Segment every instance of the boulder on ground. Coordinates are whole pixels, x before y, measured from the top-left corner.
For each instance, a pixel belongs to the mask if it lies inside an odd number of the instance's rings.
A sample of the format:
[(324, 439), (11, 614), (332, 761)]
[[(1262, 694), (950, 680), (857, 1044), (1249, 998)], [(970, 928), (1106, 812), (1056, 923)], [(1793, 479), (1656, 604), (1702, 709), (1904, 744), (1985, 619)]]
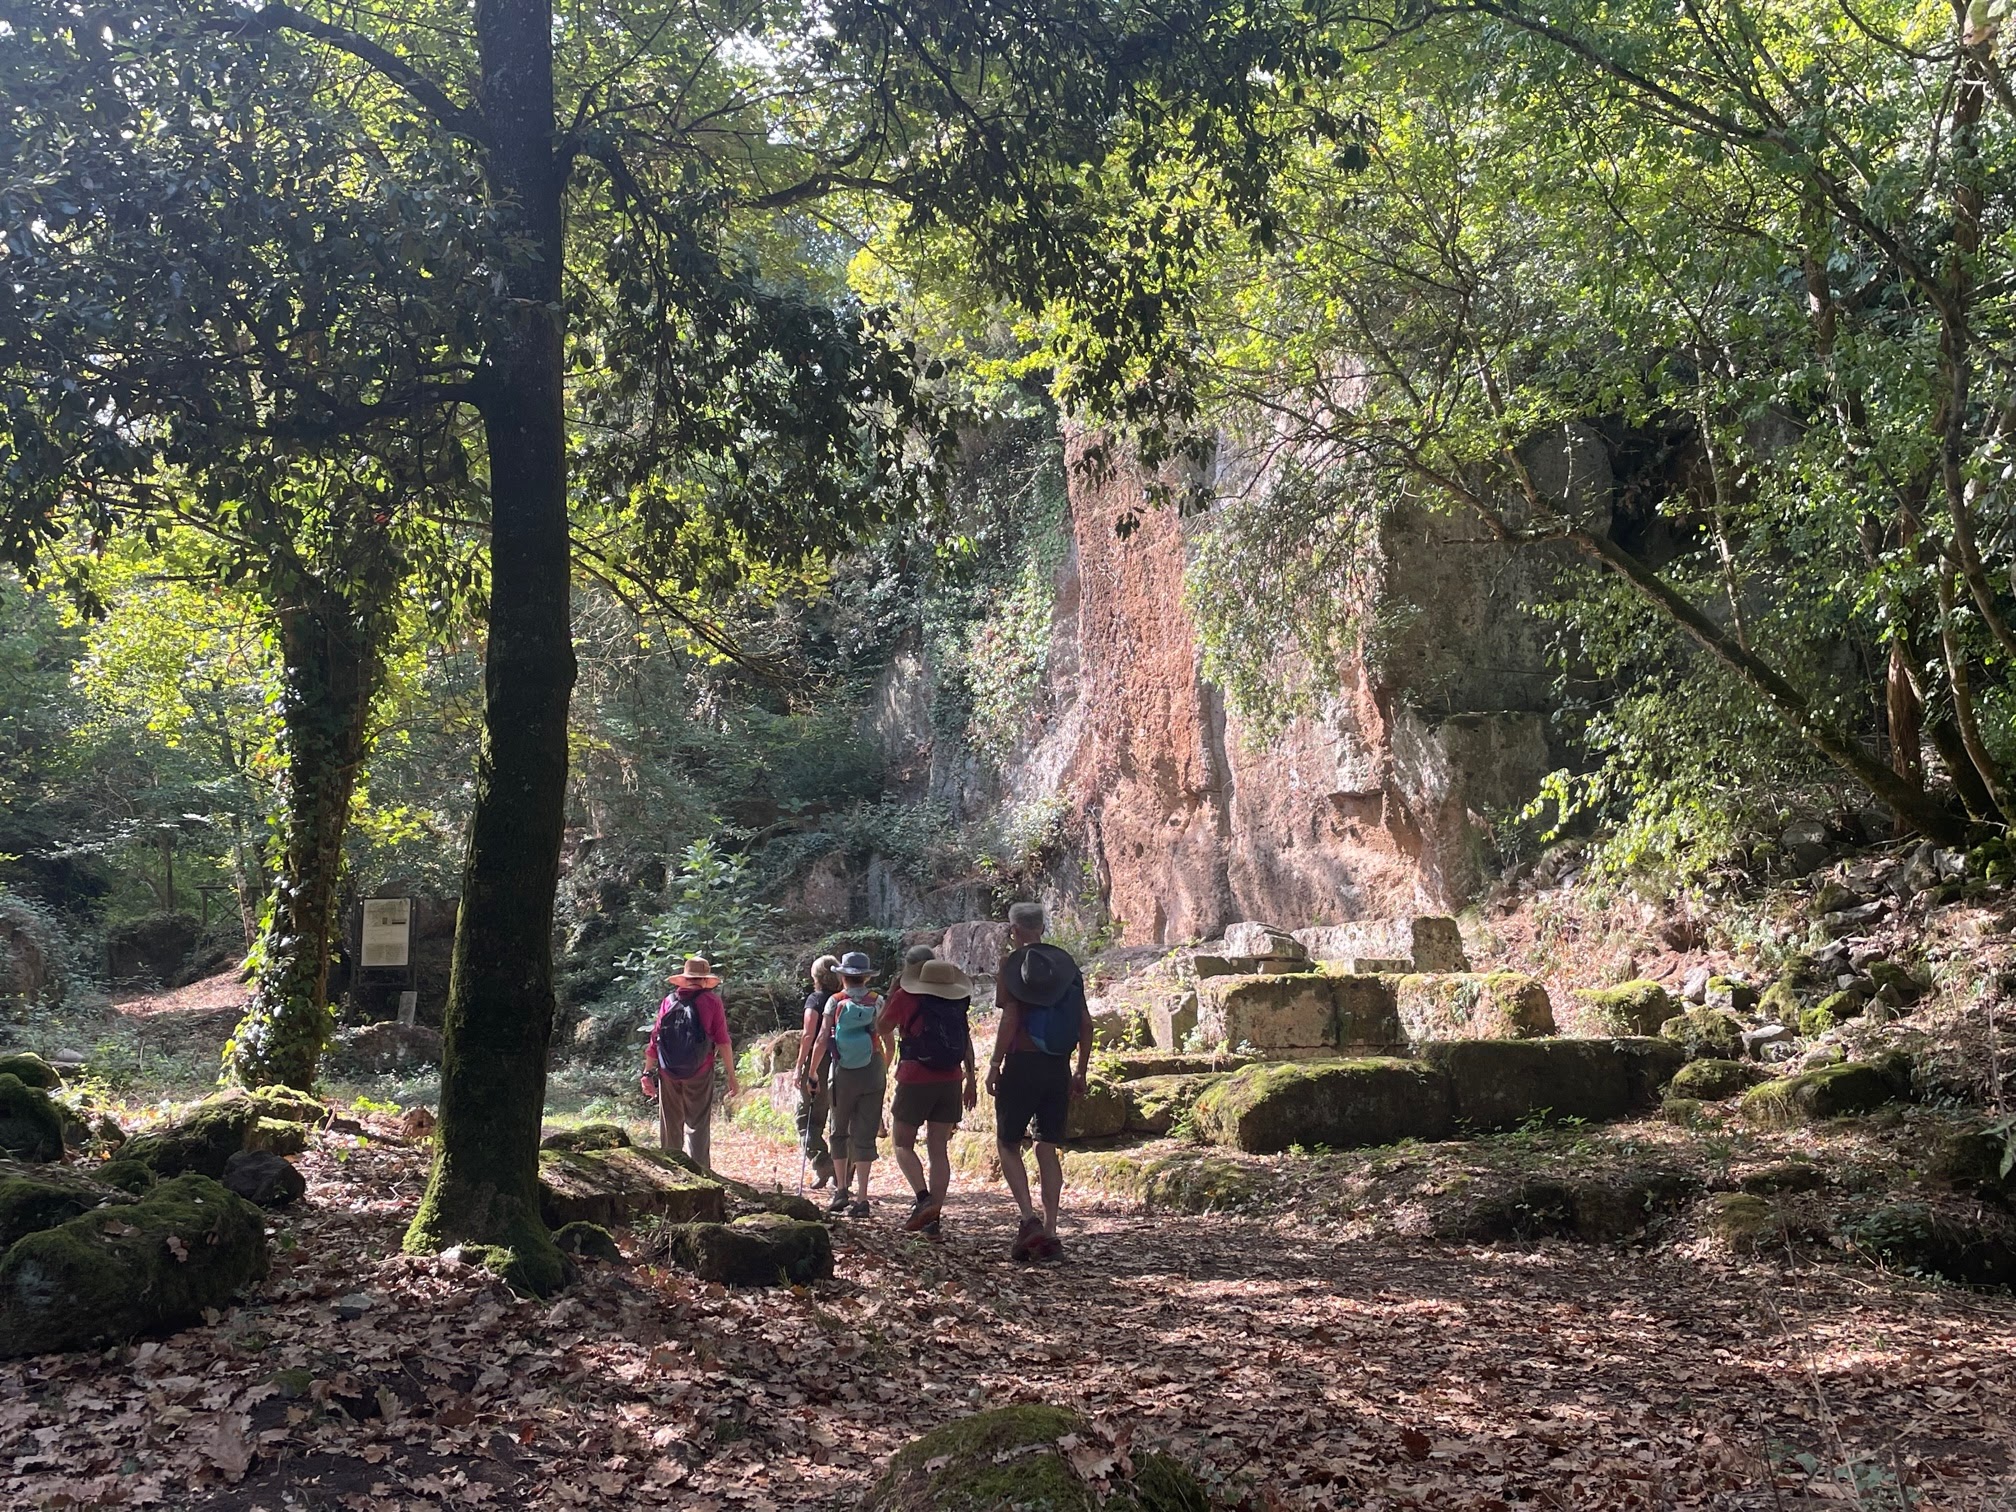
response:
[(1195, 1122), (1201, 1135), (1212, 1142), (1252, 1153), (1274, 1153), (1298, 1145), (1345, 1148), (1389, 1144), (1405, 1138), (1436, 1139), (1448, 1136), (1452, 1128), (1447, 1078), (1418, 1062), (1391, 1058), (1251, 1064), (1205, 1090), (1196, 1104)]
[(631, 1147), (632, 1141), (626, 1129), (614, 1123), (601, 1122), (581, 1125), (575, 1128), (558, 1130), (541, 1138), (540, 1149), (547, 1151), (595, 1151)]
[(273, 1209), (290, 1205), (306, 1194), (306, 1180), (294, 1165), (277, 1153), (263, 1150), (248, 1150), (233, 1154), (227, 1162), (222, 1181), (226, 1189), (262, 1208)]
[(861, 1512), (1112, 1512), (1208, 1512), (1212, 1504), (1203, 1485), (1178, 1463), (1162, 1455), (1137, 1453), (1130, 1458), (1131, 1475), (1116, 1467), (1103, 1494), (1079, 1474), (1067, 1456), (1069, 1447), (1092, 1438), (1087, 1424), (1071, 1412), (1046, 1405), (1019, 1404), (990, 1409), (945, 1424), (901, 1449), (860, 1502)]
[(1745, 1052), (1745, 1038), (1742, 1024), (1730, 1011), (1714, 1007), (1690, 1008), (1666, 1021), (1659, 1028), (1659, 1036), (1681, 1046), (1690, 1059), (1709, 1058), (1741, 1059)]
[(1066, 1124), (1065, 1139), (1073, 1140), (1110, 1138), (1123, 1132), (1128, 1125), (1129, 1103), (1114, 1084), (1097, 1077), (1089, 1077), (1085, 1096), (1072, 1098)]
[(172, 986), (184, 973), (201, 935), (201, 921), (194, 915), (179, 911), (160, 911), (114, 924), (106, 931), (107, 970), (112, 983), (148, 982)]
[(323, 1101), (306, 1092), (278, 1084), (259, 1087), (245, 1094), (256, 1104), (259, 1118), (308, 1125), (324, 1124), (330, 1118), (330, 1109)]
[(15, 1052), (0, 1056), (0, 1075), (12, 1075), (28, 1087), (44, 1091), (52, 1091), (60, 1087), (62, 1079), (58, 1071), (40, 1056), (30, 1052)]
[(102, 1207), (16, 1241), (0, 1259), (0, 1357), (94, 1346), (196, 1321), (206, 1309), (226, 1306), (235, 1292), (266, 1274), (267, 1255), (263, 1213), (207, 1177), (189, 1173), (161, 1183), (138, 1202)]
[(1635, 1236), (1684, 1205), (1699, 1191), (1699, 1182), (1682, 1171), (1664, 1167), (1645, 1167), (1604, 1174), (1581, 1176), (1525, 1175), (1508, 1188), (1492, 1191), (1438, 1218), (1438, 1237), (1475, 1242), (1564, 1238), (1595, 1242), (1611, 1242)]
[(104, 1185), (133, 1194), (143, 1194), (157, 1184), (159, 1178), (153, 1168), (139, 1161), (122, 1158), (109, 1161), (92, 1172), (93, 1178)]
[(1532, 977), (1516, 972), (1412, 974), (1401, 978), (1397, 985), (1397, 1012), (1402, 1029), (1410, 1042), (1465, 1039), (1490, 1040), (1538, 1037), (1553, 1034), (1555, 1027), (1551, 1003), (1545, 987)]
[(1710, 1101), (1718, 1101), (1734, 1097), (1745, 1091), (1770, 1074), (1751, 1062), (1711, 1058), (1687, 1062), (1681, 1066), (1672, 1079), (1669, 1089), (1672, 1095)]
[(1329, 978), (1312, 972), (1286, 975), (1217, 977), (1198, 981), (1199, 1031), (1209, 1046), (1267, 1052), (1313, 1052), (1336, 1047), (1335, 1010)]
[(677, 1222), (719, 1222), (726, 1218), (726, 1189), (718, 1182), (693, 1172), (668, 1155), (634, 1146), (592, 1151), (544, 1150), (540, 1156), (541, 1215), (551, 1230), (579, 1220), (609, 1226), (626, 1225), (649, 1213)]
[(833, 1277), (833, 1253), (830, 1235), (824, 1224), (805, 1222), (774, 1214), (761, 1214), (726, 1222), (692, 1222), (675, 1225), (665, 1231), (669, 1259), (706, 1280), (736, 1286), (801, 1285)]
[(0, 1073), (0, 1155), (34, 1163), (59, 1161), (64, 1155), (65, 1110), (39, 1088), (28, 1086), (18, 1076)]
[(585, 1259), (607, 1262), (621, 1262), (622, 1256), (616, 1241), (606, 1228), (591, 1223), (575, 1222), (563, 1226), (553, 1234), (555, 1243), (562, 1253)]
[(1875, 1062), (1847, 1062), (1764, 1083), (1746, 1094), (1741, 1105), (1745, 1115), (1758, 1123), (1777, 1128), (1869, 1113), (1909, 1095), (1909, 1063), (1889, 1058)]
[(121, 1149), (121, 1161), (136, 1161), (153, 1169), (159, 1177), (176, 1177), (190, 1171), (220, 1181), (231, 1156), (245, 1148), (248, 1134), (261, 1118), (258, 1101), (241, 1093), (207, 1099), (181, 1118), (129, 1139)]
[(1843, 1224), (1840, 1238), (1852, 1252), (1886, 1267), (1966, 1285), (2016, 1287), (2016, 1222), (1988, 1207), (1969, 1213), (1938, 1209), (1924, 1203), (1902, 1202), (1882, 1205)]
[(1423, 1058), (1447, 1076), (1456, 1123), (1480, 1131), (1509, 1129), (1533, 1121), (1556, 1122), (1571, 1118), (1593, 1120), (1615, 1118), (1632, 1110), (1634, 1103), (1633, 1071), (1626, 1056), (1609, 1040), (1532, 1039), (1447, 1041), (1422, 1046)]
[(1647, 979), (1635, 979), (1611, 987), (1577, 989), (1574, 994), (1594, 1028), (1608, 1035), (1655, 1036), (1664, 1022), (1676, 1013), (1677, 1005), (1663, 984)]
[(0, 1252), (28, 1234), (57, 1225), (100, 1207), (131, 1203), (131, 1196), (92, 1178), (78, 1168), (56, 1164), (23, 1164), (0, 1160)]
[(1168, 1134), (1178, 1123), (1187, 1121), (1202, 1093), (1230, 1074), (1205, 1072), (1144, 1077), (1120, 1083), (1118, 1089), (1127, 1104), (1126, 1131), (1156, 1135)]
[(1778, 1242), (1783, 1237), (1783, 1225), (1778, 1207), (1764, 1196), (1747, 1192), (1722, 1192), (1711, 1194), (1702, 1209), (1701, 1228), (1708, 1235), (1737, 1254), (1753, 1254)]
[(1270, 924), (1250, 921), (1232, 924), (1224, 933), (1224, 952), (1225, 956), (1256, 959), (1307, 960), (1311, 954), (1305, 945), (1288, 932)]

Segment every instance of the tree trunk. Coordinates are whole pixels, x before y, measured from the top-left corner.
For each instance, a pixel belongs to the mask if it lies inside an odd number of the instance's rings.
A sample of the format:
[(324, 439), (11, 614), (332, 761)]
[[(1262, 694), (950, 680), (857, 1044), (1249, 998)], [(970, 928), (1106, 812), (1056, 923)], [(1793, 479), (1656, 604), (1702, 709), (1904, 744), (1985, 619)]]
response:
[(456, 1243), (490, 1249), (486, 1261), (524, 1289), (550, 1293), (563, 1279), (563, 1261), (539, 1215), (538, 1146), (553, 1009), (551, 934), (564, 817), (568, 707), (575, 671), (570, 628), (570, 556), (566, 514), (561, 295), (563, 173), (555, 153), (550, 4), (545, 0), (478, 0), (475, 10), (489, 185), (497, 202), (515, 210), (505, 288), (510, 302), (489, 333), (478, 397), (485, 424), (492, 503), (489, 631), (485, 675), (485, 723), (444, 1026), (444, 1059), (435, 1166), (405, 1242), (409, 1252), (431, 1252)]
[(233, 1079), (249, 1087), (276, 1083), (310, 1089), (328, 1032), (327, 975), (336, 929), (336, 901), (349, 808), (368, 737), (368, 716), (383, 662), (371, 630), (342, 595), (316, 583), (278, 611), (284, 675), (283, 724), (289, 762), (282, 862), (265, 910), (253, 1000), (225, 1052)]

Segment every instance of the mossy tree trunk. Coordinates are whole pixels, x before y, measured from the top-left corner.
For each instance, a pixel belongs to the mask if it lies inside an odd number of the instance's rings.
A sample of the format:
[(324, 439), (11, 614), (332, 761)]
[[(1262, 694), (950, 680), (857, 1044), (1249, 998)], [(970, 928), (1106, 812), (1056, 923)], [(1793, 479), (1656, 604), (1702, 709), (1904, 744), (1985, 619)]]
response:
[(291, 601), (277, 604), (284, 677), (282, 712), (288, 774), (280, 863), (262, 923), (254, 997), (226, 1052), (230, 1074), (244, 1086), (280, 1084), (310, 1089), (328, 1033), (327, 973), (335, 942), (342, 847), (358, 772), (367, 750), (370, 706), (382, 678), (382, 616), (376, 603), (359, 607), (324, 583), (295, 576)]
[(555, 148), (551, 8), (545, 0), (479, 0), (476, 9), (486, 169), (495, 201), (513, 208), (515, 256), (508, 265), (505, 309), (490, 332), (479, 387), (492, 491), (491, 580), (483, 739), (444, 1026), (444, 1059), (435, 1166), (405, 1243), (409, 1251), (428, 1252), (458, 1243), (509, 1249), (507, 1273), (518, 1286), (544, 1293), (560, 1285), (564, 1264), (538, 1213), (538, 1144), (553, 1007), (551, 936), (565, 803), (568, 707), (575, 671), (570, 628), (570, 551), (566, 510), (561, 300), (563, 164)]

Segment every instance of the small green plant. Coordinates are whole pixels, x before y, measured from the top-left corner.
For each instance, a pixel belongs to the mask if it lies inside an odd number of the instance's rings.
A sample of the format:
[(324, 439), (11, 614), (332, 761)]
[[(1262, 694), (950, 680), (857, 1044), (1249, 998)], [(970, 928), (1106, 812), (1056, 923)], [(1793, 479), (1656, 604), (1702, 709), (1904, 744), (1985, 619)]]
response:
[(1182, 1042), (1182, 1050), (1188, 1054), (1200, 1054), (1209, 1050), (1209, 1042), (1202, 1025), (1193, 1025), (1186, 1033)]
[(352, 1101), (352, 1107), (358, 1112), (391, 1116), (398, 1116), (403, 1110), (400, 1104), (395, 1101), (375, 1099), (367, 1095), (360, 1095)]
[(620, 980), (659, 982), (689, 955), (704, 955), (717, 971), (730, 970), (754, 976), (766, 956), (777, 925), (778, 909), (758, 899), (758, 880), (751, 874), (748, 857), (723, 851), (709, 838), (689, 844), (667, 886), (668, 908), (645, 925), (645, 941), (619, 961)]

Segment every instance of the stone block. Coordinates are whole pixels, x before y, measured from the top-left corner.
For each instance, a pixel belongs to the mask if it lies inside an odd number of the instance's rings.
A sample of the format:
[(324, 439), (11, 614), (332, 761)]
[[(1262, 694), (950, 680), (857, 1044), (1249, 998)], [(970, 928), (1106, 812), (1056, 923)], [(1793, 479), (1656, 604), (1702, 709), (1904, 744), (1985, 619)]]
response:
[(1274, 1153), (1298, 1145), (1344, 1148), (1389, 1144), (1405, 1138), (1437, 1139), (1449, 1136), (1453, 1129), (1448, 1078), (1433, 1067), (1397, 1058), (1322, 1060), (1250, 1065), (1206, 1089), (1195, 1106), (1197, 1130), (1209, 1141), (1253, 1153)]
[(830, 1235), (824, 1224), (804, 1222), (773, 1214), (760, 1214), (730, 1222), (690, 1222), (670, 1230), (668, 1240), (669, 1258), (704, 1280), (735, 1286), (802, 1285), (834, 1276), (833, 1253)]
[(1395, 978), (1370, 974), (1328, 976), (1336, 1023), (1334, 1043), (1346, 1054), (1375, 1054), (1404, 1053), (1407, 1040), (1398, 1014)]
[(1529, 1038), (1552, 1034), (1556, 1028), (1546, 988), (1532, 977), (1516, 972), (1465, 973), (1411, 974), (1398, 980), (1396, 998), (1400, 1025), (1409, 1041), (1469, 1039), (1486, 1040)]
[(1375, 957), (1353, 957), (1348, 962), (1350, 973), (1360, 975), (1379, 974), (1402, 975), (1410, 973), (1413, 969), (1412, 960), (1402, 957)]
[(1149, 1009), (1150, 1037), (1156, 1049), (1172, 1053), (1182, 1051), (1199, 1020), (1199, 996), (1195, 990), (1159, 998)]
[(1634, 1108), (1634, 1090), (1628, 1062), (1610, 1040), (1532, 1039), (1447, 1041), (1421, 1046), (1421, 1057), (1448, 1077), (1456, 1123), (1478, 1131), (1510, 1129), (1535, 1119), (1552, 1122), (1570, 1118), (1594, 1120), (1620, 1117)]
[(1470, 968), (1457, 921), (1451, 917), (1432, 916), (1412, 918), (1410, 926), (1413, 965), (1416, 972), (1468, 972)]
[(1072, 1098), (1065, 1128), (1065, 1138), (1072, 1141), (1115, 1137), (1126, 1130), (1131, 1106), (1117, 1085), (1095, 1077), (1089, 1079), (1085, 1096)]
[(1766, 1082), (1747, 1093), (1740, 1104), (1744, 1115), (1756, 1122), (1777, 1127), (1819, 1122), (1871, 1112), (1908, 1095), (1910, 1067), (1901, 1057), (1888, 1057), (1874, 1062), (1848, 1062)]
[(1679, 1007), (1663, 985), (1655, 981), (1639, 979), (1609, 987), (1577, 989), (1573, 994), (1581, 1008), (1590, 1028), (1609, 1034), (1644, 1036), (1657, 1034), (1662, 1024), (1679, 1012)]
[(1292, 975), (1206, 978), (1198, 983), (1198, 1025), (1206, 1044), (1235, 1051), (1248, 1046), (1262, 1054), (1318, 1050), (1336, 1046), (1336, 1021), (1330, 979), (1314, 972)]
[(665, 1153), (632, 1147), (592, 1151), (548, 1150), (540, 1154), (541, 1214), (550, 1229), (579, 1221), (611, 1226), (630, 1224), (645, 1214), (657, 1214), (678, 1222), (718, 1222), (726, 1216), (726, 1192), (720, 1184), (691, 1172)]
[(1121, 1083), (1118, 1089), (1128, 1105), (1126, 1131), (1154, 1135), (1166, 1134), (1192, 1111), (1203, 1093), (1226, 1078), (1229, 1071), (1151, 1076)]
[(1287, 931), (1272, 925), (1258, 922), (1241, 922), (1229, 926), (1225, 932), (1225, 955), (1232, 957), (1246, 957), (1258, 960), (1275, 959), (1302, 961), (1309, 959), (1310, 952), (1304, 944)]
[(1403, 916), (1394, 918), (1362, 920), (1340, 925), (1314, 926), (1292, 932), (1316, 960), (1345, 961), (1361, 959), (1403, 963), (1398, 970), (1418, 972), (1467, 972), (1470, 968), (1456, 920), (1443, 916)]

